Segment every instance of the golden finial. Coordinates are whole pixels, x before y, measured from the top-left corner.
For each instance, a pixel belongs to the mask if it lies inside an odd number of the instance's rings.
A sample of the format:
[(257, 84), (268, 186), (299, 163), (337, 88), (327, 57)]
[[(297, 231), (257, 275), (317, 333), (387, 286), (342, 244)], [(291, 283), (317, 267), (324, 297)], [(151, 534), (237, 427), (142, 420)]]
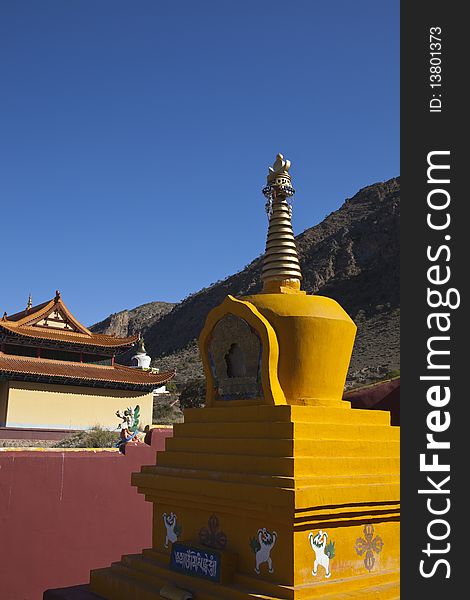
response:
[(277, 179), (281, 179), (286, 178), (290, 181), (290, 176), (288, 172), (292, 163), (288, 160), (285, 160), (282, 154), (278, 153), (275, 161), (272, 167), (269, 167), (269, 170), (267, 178), (267, 183), (270, 184), (275, 183)]
[(144, 339), (141, 332), (139, 332), (138, 336), (137, 349), (137, 353), (146, 354), (146, 351), (144, 343)]
[(262, 191), (267, 199), (266, 208), (269, 220), (268, 233), (261, 277), (263, 284), (263, 293), (295, 293), (300, 291), (300, 282), (302, 278), (291, 221), (292, 208), (287, 199), (294, 195), (295, 191), (291, 184), (291, 177), (289, 173), (291, 162), (285, 159), (282, 154), (278, 154), (274, 163), (269, 169), (266, 186)]
[(32, 296), (30, 292), (28, 299), (26, 310), (29, 311), (32, 307), (33, 305), (32, 300)]

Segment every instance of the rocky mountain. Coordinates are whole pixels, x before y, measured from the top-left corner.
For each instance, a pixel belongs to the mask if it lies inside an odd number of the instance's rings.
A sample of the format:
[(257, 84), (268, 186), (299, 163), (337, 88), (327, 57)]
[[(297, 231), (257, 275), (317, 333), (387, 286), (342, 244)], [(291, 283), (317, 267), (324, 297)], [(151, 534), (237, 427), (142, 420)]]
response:
[[(358, 331), (348, 379), (350, 384), (371, 381), (399, 368), (399, 239), (400, 185), (398, 177), (388, 181), (372, 185), (361, 190), (317, 225), (304, 231), (296, 239), (303, 276), (302, 288), (308, 292), (332, 297), (340, 303), (356, 322)], [(148, 352), (161, 369), (178, 368), (177, 383), (181, 384), (192, 377), (203, 376), (196, 342), (208, 312), (229, 294), (239, 296), (260, 292), (262, 257), (258, 257), (243, 270), (190, 296), (167, 312), (145, 324), (145, 341)], [(146, 320), (138, 312), (145, 307), (137, 307), (134, 319), (143, 324)], [(118, 324), (121, 312), (104, 321), (112, 319)]]
[(163, 316), (170, 312), (176, 304), (172, 303), (155, 301), (142, 305), (130, 310), (125, 310), (112, 314), (102, 321), (91, 326), (89, 329), (95, 333), (99, 333), (121, 337), (125, 337), (144, 332)]

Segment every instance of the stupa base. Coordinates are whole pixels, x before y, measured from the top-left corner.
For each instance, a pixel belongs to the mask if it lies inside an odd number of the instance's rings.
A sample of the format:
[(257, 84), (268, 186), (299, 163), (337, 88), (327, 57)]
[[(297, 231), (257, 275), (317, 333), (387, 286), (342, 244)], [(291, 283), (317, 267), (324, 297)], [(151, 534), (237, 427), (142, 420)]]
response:
[(148, 549), (139, 555), (128, 555), (123, 557), (121, 561), (108, 568), (91, 571), (91, 590), (106, 600), (160, 600), (168, 596), (160, 596), (160, 590), (169, 585), (190, 593), (193, 600), (246, 600), (256, 598), (266, 600), (312, 600), (320, 598), (324, 600), (352, 600), (356, 598), (363, 600), (375, 599), (392, 600), (400, 598), (399, 583), (399, 569), (377, 573), (325, 581), (323, 577), (316, 583), (291, 587), (268, 582), (238, 574), (234, 576), (233, 582), (225, 585), (195, 578), (171, 571), (168, 567), (168, 555)]

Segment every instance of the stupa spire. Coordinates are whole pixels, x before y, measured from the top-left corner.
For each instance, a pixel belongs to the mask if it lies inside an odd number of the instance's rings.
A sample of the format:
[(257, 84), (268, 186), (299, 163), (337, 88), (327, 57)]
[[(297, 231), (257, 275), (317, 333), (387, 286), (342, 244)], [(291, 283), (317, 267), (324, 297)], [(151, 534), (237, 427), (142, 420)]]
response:
[(267, 199), (266, 208), (269, 220), (269, 225), (261, 278), (263, 282), (263, 293), (270, 293), (282, 292), (286, 293), (299, 291), (302, 277), (291, 221), (292, 208), (287, 199), (293, 196), (295, 191), (291, 184), (291, 178), (289, 171), (291, 164), (289, 160), (284, 159), (283, 154), (278, 154), (274, 163), (269, 169), (266, 187), (263, 188), (263, 193)]

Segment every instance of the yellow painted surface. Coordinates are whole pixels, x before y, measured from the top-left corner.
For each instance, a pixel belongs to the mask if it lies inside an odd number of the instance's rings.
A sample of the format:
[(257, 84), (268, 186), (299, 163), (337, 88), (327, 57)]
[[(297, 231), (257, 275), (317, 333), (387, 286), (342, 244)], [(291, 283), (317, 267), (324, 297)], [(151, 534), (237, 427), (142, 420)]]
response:
[(288, 403), (311, 405), (341, 401), (344, 385), (351, 356), (356, 332), (356, 325), (336, 301), (326, 297), (302, 294), (259, 294), (245, 297), (244, 301), (249, 302), (267, 319), (275, 331), (279, 346), (279, 355), (278, 374), (280, 383)]
[(228, 296), (221, 305), (210, 312), (200, 337), (201, 354), (208, 384), (206, 405), (210, 407), (228, 403), (217, 398), (216, 387), (208, 355), (208, 348), (211, 332), (218, 320), (227, 314), (233, 314), (245, 320), (259, 334), (262, 343), (261, 374), (265, 398), (243, 402), (243, 404), (265, 403), (274, 404), (327, 405), (341, 402), (345, 381), (357, 327), (337, 302), (329, 298), (296, 293), (292, 294), (259, 294), (238, 299)]
[[(234, 401), (241, 405), (246, 405), (263, 403), (274, 404), (285, 404), (285, 397), (279, 382), (277, 369), (279, 358), (279, 348), (276, 334), (267, 319), (263, 317), (253, 304), (235, 298), (231, 296), (227, 296), (223, 303), (210, 312), (200, 336), (199, 343), (207, 384), (206, 406), (210, 407), (218, 404), (214, 380), (208, 358), (208, 347), (211, 333), (215, 325), (224, 315), (233, 314), (243, 319), (256, 330), (260, 337), (263, 350), (261, 360), (261, 375), (264, 398), (244, 401)], [(224, 400), (221, 404), (227, 404)]]
[(0, 447), (0, 452), (17, 452), (19, 453), (27, 451), (27, 452), (50, 453), (77, 453), (87, 451), (85, 452), (102, 453), (111, 453), (115, 454), (120, 452), (118, 448), (62, 448), (40, 447), (19, 447)]
[[(245, 599), (262, 596), (273, 599), (292, 599), (335, 598), (344, 593), (363, 598), (399, 598), (399, 429), (389, 426), (389, 413), (324, 407), (266, 406), (235, 408), (192, 409), (185, 412), (186, 422), (175, 426), (175, 437), (167, 439), (165, 452), (157, 454), (157, 463), (133, 475), (133, 482), (154, 506), (152, 550), (145, 550), (141, 556), (126, 557), (111, 568), (92, 572), (92, 588), (104, 597), (115, 600), (122, 598), (159, 599), (158, 590), (168, 581), (193, 592), (195, 600)], [(227, 537), (227, 548), (238, 555), (237, 571), (231, 583), (218, 585), (172, 572), (168, 568), (171, 543), (166, 544), (167, 531), (162, 514), (172, 512), (182, 530), (178, 540), (197, 543), (200, 531), (214, 513), (219, 519), (219, 528)], [(260, 564), (260, 574), (255, 573), (255, 557), (249, 541), (263, 526), (278, 536), (271, 554), (274, 573), (269, 573), (266, 563)], [(308, 535), (317, 533), (325, 531), (335, 546), (335, 557), (330, 560), (330, 578), (321, 564), (312, 575), (315, 557)], [(364, 527), (372, 536), (369, 544)], [(366, 564), (368, 548), (372, 556)]]
[(142, 394), (132, 391), (116, 390), (110, 389), (25, 382), (9, 381), (8, 386), (6, 425), (13, 427), (31, 427), (83, 429), (99, 425), (104, 428), (115, 429), (120, 421), (115, 414), (117, 410), (123, 410), (128, 406), (140, 405), (141, 427), (152, 423), (152, 413), (153, 401), (151, 393)]
[[(328, 298), (293, 294), (262, 294), (239, 300), (229, 297), (209, 314), (200, 342), (208, 385), (207, 408), (185, 410), (185, 423), (174, 425), (174, 437), (166, 440), (166, 451), (157, 454), (157, 463), (133, 474), (132, 482), (154, 507), (152, 548), (139, 555), (124, 557), (118, 564), (91, 572), (91, 589), (109, 600), (160, 600), (159, 590), (168, 582), (192, 592), (195, 600), (246, 600), (250, 598), (282, 600), (399, 598), (399, 429), (391, 426), (389, 412), (353, 410), (341, 397), (356, 327), (339, 305)], [(246, 320), (263, 342), (261, 360), (263, 397), (244, 401), (219, 400), (208, 354), (211, 330), (228, 312)], [(218, 519), (218, 532), (227, 540), (226, 549), (237, 555), (237, 568), (231, 581), (218, 584), (169, 570), (171, 546), (174, 540), (199, 545), (201, 533), (214, 514)], [(266, 546), (257, 551), (256, 541), (265, 528), (275, 542), (267, 552)], [(174, 513), (177, 526), (165, 524), (165, 516)]]

